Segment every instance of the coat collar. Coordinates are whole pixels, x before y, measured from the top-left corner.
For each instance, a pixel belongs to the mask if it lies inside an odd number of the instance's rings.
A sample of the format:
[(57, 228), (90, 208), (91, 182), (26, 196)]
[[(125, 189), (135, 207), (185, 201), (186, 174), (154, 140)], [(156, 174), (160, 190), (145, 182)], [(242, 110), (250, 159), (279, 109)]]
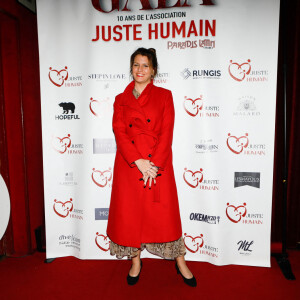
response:
[(145, 116), (142, 106), (148, 99), (148, 97), (154, 85), (153, 84), (153, 80), (148, 84), (141, 94), (138, 99), (135, 98), (132, 92), (135, 84), (134, 79), (125, 89), (122, 95), (123, 97), (123, 104), (126, 105), (135, 110), (138, 111)]

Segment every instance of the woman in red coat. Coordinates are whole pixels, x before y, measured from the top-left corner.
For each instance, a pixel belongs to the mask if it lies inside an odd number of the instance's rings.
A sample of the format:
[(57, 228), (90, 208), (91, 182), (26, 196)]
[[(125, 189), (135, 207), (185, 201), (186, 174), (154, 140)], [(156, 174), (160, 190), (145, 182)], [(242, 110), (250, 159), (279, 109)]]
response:
[(127, 86), (124, 92), (116, 97), (114, 105), (113, 126), (117, 147), (114, 168), (112, 189), (107, 230), (107, 234), (111, 240), (110, 247), (110, 253), (120, 258), (126, 256), (132, 259), (132, 265), (127, 278), (128, 284), (134, 284), (138, 281), (142, 265), (140, 258), (141, 251), (145, 248), (151, 253), (155, 254), (167, 259), (175, 259), (177, 272), (181, 274), (185, 283), (191, 286), (196, 286), (196, 280), (186, 265), (184, 257), (186, 252), (183, 240), (177, 192), (172, 162), (172, 142), (174, 122), (174, 106), (171, 91), (153, 85), (153, 79), (157, 72), (157, 61), (156, 54), (154, 49), (139, 48), (132, 54), (130, 62), (130, 69), (134, 80)]

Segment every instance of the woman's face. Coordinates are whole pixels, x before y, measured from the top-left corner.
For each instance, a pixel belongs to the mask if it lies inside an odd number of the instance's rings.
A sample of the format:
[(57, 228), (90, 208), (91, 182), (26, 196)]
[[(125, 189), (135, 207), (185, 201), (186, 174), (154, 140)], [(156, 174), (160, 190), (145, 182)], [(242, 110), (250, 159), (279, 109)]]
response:
[(139, 54), (135, 56), (134, 61), (132, 67), (132, 75), (135, 82), (143, 84), (147, 84), (151, 82), (151, 78), (152, 74), (154, 77), (154, 70), (147, 57), (148, 56), (143, 56)]

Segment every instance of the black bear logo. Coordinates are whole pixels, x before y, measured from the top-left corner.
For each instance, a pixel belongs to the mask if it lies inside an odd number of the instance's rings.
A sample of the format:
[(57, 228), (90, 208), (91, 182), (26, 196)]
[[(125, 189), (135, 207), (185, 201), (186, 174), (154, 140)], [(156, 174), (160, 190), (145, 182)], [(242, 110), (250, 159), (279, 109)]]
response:
[(66, 114), (64, 113), (68, 114), (69, 113), (69, 109), (73, 114), (75, 111), (75, 107), (74, 103), (70, 102), (66, 103), (67, 102), (63, 102), (58, 105), (63, 108), (63, 114)]

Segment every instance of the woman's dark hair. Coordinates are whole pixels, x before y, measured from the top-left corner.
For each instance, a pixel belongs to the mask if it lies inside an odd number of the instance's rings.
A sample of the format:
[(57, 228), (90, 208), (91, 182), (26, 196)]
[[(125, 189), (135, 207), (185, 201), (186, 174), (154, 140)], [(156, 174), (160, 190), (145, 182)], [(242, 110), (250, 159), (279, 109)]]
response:
[(158, 68), (158, 64), (156, 54), (156, 50), (153, 48), (145, 49), (147, 48), (139, 48), (131, 55), (130, 62), (130, 73), (132, 76), (132, 68), (134, 61), (135, 57), (138, 55), (146, 56), (148, 59), (154, 71), (154, 76), (156, 76)]

